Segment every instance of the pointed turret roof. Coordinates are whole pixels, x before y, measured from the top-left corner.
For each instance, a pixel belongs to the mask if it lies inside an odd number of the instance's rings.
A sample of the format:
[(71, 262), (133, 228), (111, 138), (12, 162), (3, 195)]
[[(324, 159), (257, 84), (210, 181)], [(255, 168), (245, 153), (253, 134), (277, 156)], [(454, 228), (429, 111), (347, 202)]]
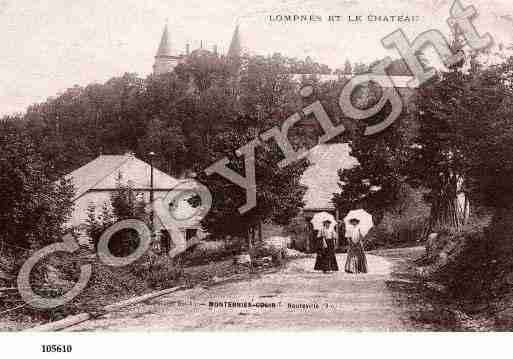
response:
[(162, 35), (159, 47), (157, 52), (156, 57), (168, 57), (173, 56), (171, 52), (171, 43), (169, 37), (167, 24), (166, 24)]
[(241, 56), (242, 48), (240, 35), (239, 26), (237, 23), (237, 25), (233, 34), (233, 35), (227, 55), (227, 57), (232, 58), (236, 58)]

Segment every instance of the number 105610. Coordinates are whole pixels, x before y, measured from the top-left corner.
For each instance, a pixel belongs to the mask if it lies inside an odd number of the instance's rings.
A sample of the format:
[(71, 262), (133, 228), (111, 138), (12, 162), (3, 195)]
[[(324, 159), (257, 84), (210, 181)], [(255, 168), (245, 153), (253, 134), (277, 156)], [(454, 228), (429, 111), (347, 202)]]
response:
[(70, 353), (72, 350), (72, 345), (41, 345), (42, 352), (45, 353)]

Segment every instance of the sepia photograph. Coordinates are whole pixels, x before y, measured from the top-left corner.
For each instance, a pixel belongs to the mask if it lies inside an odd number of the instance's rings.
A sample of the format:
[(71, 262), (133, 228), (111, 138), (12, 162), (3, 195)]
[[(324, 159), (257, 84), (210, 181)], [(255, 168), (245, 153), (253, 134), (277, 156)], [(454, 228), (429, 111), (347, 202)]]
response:
[[(310, 0), (200, 1), (0, 0), (0, 341), (49, 331), (56, 338), (87, 333), (194, 332), (339, 332), (351, 333), (513, 332), (513, 155), (513, 5), (505, 1), (440, 0), (320, 1)], [(35, 353), (73, 353), (71, 341), (38, 339)]]

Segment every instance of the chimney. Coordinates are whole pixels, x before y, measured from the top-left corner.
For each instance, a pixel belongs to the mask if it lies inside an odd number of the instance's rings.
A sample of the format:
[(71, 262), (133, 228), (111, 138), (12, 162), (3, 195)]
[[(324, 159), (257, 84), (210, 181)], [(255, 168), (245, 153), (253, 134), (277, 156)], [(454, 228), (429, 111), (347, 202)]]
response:
[(218, 47), (216, 43), (213, 47), (213, 52), (216, 56), (218, 53)]
[(186, 44), (186, 55), (189, 56), (190, 54), (190, 45), (188, 41)]

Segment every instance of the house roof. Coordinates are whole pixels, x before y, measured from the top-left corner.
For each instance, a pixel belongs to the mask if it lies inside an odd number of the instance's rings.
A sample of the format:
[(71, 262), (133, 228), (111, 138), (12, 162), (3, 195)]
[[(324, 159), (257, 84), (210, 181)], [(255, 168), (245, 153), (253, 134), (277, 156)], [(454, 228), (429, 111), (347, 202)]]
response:
[[(111, 191), (117, 189), (119, 176), (121, 173), (121, 183), (130, 185), (135, 190), (150, 191), (151, 165), (129, 154), (124, 155), (102, 155), (65, 176), (65, 178), (71, 180), (76, 190), (74, 201), (90, 191)], [(172, 215), (182, 228), (198, 228), (201, 218), (195, 213), (201, 213), (198, 209), (190, 205), (188, 201), (189, 196), (179, 197), (180, 191), (191, 191), (196, 187), (195, 181), (187, 180), (179, 180), (153, 167), (153, 190), (161, 192), (160, 197), (165, 201), (173, 201)], [(154, 221), (160, 221), (157, 215)]]
[(350, 146), (346, 143), (338, 143), (336, 144), (321, 144), (316, 146), (309, 151), (308, 159), (311, 164), (304, 172), (301, 178), (301, 184), (305, 185), (307, 188), (304, 198), (305, 205), (303, 210), (324, 210), (335, 209), (331, 200), (334, 193), (340, 193), (338, 170), (350, 168), (358, 164), (357, 160), (350, 155)]
[[(109, 190), (116, 189), (119, 174), (121, 174), (123, 183), (129, 184), (134, 188), (142, 190), (151, 190), (150, 179), (151, 165), (137, 158), (130, 154), (126, 155), (102, 155), (67, 175), (64, 178), (71, 180), (75, 188), (75, 199), (80, 197), (89, 190)], [(153, 189), (169, 190), (175, 187), (180, 181), (154, 168), (154, 176)]]

